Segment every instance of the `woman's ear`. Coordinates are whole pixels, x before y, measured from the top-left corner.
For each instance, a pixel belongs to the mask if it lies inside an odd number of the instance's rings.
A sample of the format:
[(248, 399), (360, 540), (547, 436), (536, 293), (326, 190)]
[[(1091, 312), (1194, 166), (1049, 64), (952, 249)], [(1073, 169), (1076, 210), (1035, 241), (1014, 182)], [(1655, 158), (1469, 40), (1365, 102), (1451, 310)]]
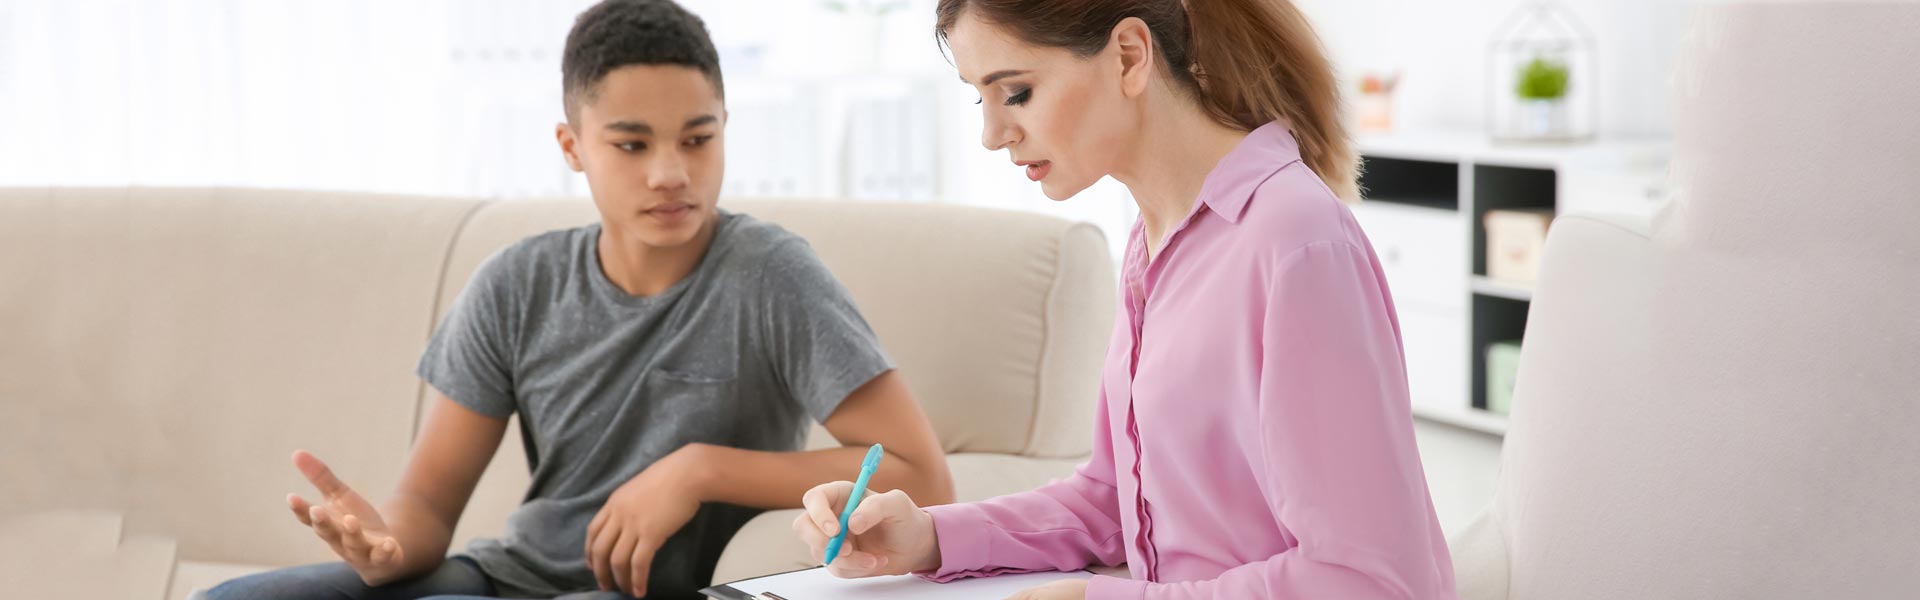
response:
[(1157, 62), (1151, 31), (1142, 19), (1129, 16), (1114, 26), (1107, 47), (1114, 49), (1119, 59), (1121, 90), (1126, 97), (1137, 97), (1144, 92)]

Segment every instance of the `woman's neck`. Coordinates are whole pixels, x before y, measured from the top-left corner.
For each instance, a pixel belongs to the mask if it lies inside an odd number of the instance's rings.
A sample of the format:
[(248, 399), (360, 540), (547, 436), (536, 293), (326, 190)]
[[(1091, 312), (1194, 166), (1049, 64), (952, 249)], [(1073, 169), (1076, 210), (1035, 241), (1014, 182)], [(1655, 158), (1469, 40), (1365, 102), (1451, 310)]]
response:
[(1248, 133), (1221, 124), (1188, 99), (1164, 92), (1146, 105), (1139, 121), (1143, 126), (1129, 147), (1134, 149), (1132, 155), (1122, 159), (1120, 167), (1112, 170), (1112, 176), (1127, 187), (1139, 208), (1145, 232), (1149, 259), (1158, 254), (1170, 229), (1191, 212), (1207, 177), (1221, 160), (1235, 149)]

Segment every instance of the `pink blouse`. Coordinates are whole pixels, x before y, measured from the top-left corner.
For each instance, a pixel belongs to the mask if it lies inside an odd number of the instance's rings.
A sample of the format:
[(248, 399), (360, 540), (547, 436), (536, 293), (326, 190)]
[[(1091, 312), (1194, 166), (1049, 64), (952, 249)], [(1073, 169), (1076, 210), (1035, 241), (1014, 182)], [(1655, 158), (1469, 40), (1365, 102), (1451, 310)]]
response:
[(1189, 216), (1170, 230), (1164, 249), (1148, 262), (1140, 224), (1131, 231), (1123, 268), (1123, 304), (1105, 362), (1092, 455), (1072, 476), (1039, 488), (982, 502), (931, 507), (943, 566), (925, 576), (938, 581), (993, 574), (1128, 564), (1133, 579), (1095, 576), (1088, 586), (1088, 599), (1454, 598), (1451, 559), (1430, 501), (1414, 437), (1399, 328), (1391, 294), (1369, 242), (1347, 209), (1300, 158), (1298, 146), (1283, 121), (1253, 130), (1207, 177)]

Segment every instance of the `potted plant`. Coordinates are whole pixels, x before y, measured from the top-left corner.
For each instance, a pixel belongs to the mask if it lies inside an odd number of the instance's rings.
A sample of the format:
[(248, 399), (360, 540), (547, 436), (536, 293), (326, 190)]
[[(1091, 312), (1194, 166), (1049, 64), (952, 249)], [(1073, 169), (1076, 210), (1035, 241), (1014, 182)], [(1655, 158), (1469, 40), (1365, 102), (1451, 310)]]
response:
[(1515, 94), (1519, 99), (1524, 113), (1525, 135), (1540, 137), (1552, 137), (1565, 134), (1568, 128), (1567, 119), (1566, 95), (1569, 82), (1569, 69), (1565, 63), (1544, 57), (1534, 57), (1520, 67), (1515, 86)]
[(1490, 132), (1496, 141), (1523, 143), (1575, 143), (1591, 140), (1597, 127), (1596, 102), (1599, 80), (1595, 66), (1595, 42), (1592, 33), (1561, 2), (1550, 0), (1526, 0), (1496, 30), (1488, 46), (1485, 101)]

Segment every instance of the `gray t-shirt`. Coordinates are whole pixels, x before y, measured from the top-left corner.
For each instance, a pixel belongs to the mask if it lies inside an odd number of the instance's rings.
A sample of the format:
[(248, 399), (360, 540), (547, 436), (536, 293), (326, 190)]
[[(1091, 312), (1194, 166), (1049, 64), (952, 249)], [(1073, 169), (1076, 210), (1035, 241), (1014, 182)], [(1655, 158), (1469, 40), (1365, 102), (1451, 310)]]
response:
[[(467, 550), (505, 596), (549, 596), (597, 587), (583, 551), (587, 526), (613, 491), (660, 458), (691, 442), (766, 451), (794, 451), (802, 447), (809, 419), (824, 421), (850, 392), (893, 367), (847, 293), (802, 238), (753, 217), (723, 211), (706, 257), (689, 276), (655, 297), (632, 297), (606, 279), (596, 250), (599, 224), (535, 235), (498, 252), (481, 265), (432, 338), (416, 371), (426, 382), (464, 407), (497, 418), (519, 413), (532, 471), (531, 485), (500, 538), (475, 540)], [(711, 503), (660, 549), (651, 572), (648, 598), (698, 597), (729, 537), (756, 511)]]

